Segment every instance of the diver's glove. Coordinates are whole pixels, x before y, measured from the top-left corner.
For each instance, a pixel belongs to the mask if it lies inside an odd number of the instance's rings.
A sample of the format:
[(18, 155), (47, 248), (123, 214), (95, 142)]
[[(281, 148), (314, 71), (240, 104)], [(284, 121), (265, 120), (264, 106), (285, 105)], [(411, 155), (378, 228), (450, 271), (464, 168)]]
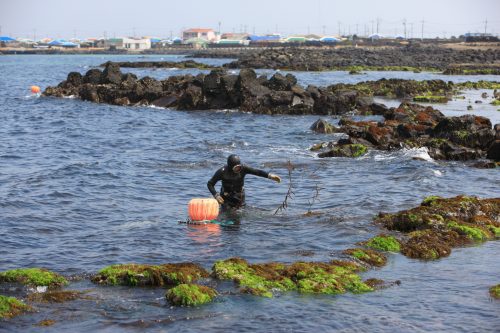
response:
[(222, 205), (224, 203), (224, 199), (220, 196), (221, 195), (217, 193), (214, 197), (217, 201), (218, 203)]
[(275, 181), (279, 183), (281, 182), (281, 178), (277, 175), (273, 174), (270, 173), (268, 176), (268, 178)]

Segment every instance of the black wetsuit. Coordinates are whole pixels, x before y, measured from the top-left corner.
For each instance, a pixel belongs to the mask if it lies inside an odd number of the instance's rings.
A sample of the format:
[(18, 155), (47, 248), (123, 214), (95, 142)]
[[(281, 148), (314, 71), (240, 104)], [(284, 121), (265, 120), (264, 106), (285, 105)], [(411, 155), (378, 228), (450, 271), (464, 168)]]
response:
[(244, 179), (247, 174), (268, 178), (269, 173), (262, 170), (252, 168), (245, 165), (241, 165), (241, 171), (238, 173), (233, 172), (231, 168), (226, 165), (215, 172), (212, 178), (208, 181), (207, 185), (210, 192), (215, 196), (217, 192), (214, 185), (219, 181), (222, 181), (222, 184), (220, 194), (224, 201), (223, 207), (238, 208), (245, 205)]

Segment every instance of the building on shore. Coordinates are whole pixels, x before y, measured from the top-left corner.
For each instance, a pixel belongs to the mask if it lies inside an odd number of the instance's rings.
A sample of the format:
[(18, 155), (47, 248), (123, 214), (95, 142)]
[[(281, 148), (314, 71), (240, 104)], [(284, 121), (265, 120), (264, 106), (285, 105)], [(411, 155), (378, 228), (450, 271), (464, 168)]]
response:
[(201, 39), (199, 40), (204, 40), (208, 42), (214, 42), (218, 40), (218, 37), (213, 29), (203, 28), (193, 28), (183, 31), (183, 38), (182, 36), (183, 41)]
[(99, 40), (96, 45), (108, 49), (116, 49), (137, 50), (142, 50), (151, 49), (151, 38), (131, 38), (123, 37), (121, 38), (112, 38)]

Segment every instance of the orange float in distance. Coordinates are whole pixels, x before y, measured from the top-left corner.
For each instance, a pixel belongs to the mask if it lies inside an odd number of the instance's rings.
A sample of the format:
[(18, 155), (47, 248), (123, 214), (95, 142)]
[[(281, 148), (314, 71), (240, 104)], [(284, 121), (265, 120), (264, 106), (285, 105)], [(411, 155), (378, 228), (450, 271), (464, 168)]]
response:
[(219, 213), (219, 203), (215, 199), (211, 198), (195, 198), (189, 201), (188, 207), (188, 211), (191, 221), (205, 221), (212, 220), (216, 219)]
[(31, 91), (33, 94), (37, 94), (40, 93), (41, 90), (39, 86), (31, 86)]

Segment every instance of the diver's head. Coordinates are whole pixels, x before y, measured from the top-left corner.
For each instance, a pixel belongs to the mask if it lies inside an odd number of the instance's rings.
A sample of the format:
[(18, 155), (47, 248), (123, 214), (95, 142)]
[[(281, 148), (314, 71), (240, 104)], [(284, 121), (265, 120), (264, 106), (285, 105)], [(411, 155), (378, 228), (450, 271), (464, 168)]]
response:
[(227, 164), (229, 169), (236, 173), (239, 173), (241, 170), (241, 162), (239, 156), (233, 154), (229, 156), (227, 160)]

